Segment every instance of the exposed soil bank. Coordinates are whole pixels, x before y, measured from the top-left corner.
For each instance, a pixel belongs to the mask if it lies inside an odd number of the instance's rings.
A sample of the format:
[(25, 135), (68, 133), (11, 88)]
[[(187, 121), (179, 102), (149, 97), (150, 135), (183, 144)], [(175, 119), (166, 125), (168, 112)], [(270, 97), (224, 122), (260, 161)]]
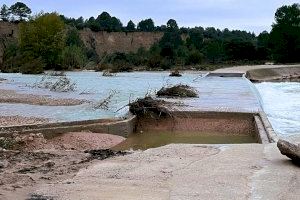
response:
[(46, 96), (41, 95), (25, 94), (21, 94), (16, 92), (12, 90), (6, 90), (0, 89), (0, 94), (1, 92), (0, 99), (0, 103), (18, 103), (34, 105), (38, 105), (57, 106), (66, 106), (79, 105), (87, 101), (82, 100), (74, 99), (56, 99), (50, 98)]
[(279, 82), (292, 81), (296, 81), (296, 82), (300, 81), (300, 66), (296, 66), (298, 67), (289, 67), (271, 68), (259, 69), (249, 70), (246, 75), (249, 80), (253, 82), (261, 82), (270, 81)]

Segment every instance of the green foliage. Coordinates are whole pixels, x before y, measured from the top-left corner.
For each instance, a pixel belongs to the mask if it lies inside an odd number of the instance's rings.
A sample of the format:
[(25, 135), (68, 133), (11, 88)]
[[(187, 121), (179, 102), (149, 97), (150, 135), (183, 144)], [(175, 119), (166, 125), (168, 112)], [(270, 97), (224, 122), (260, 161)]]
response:
[(175, 31), (166, 31), (161, 39), (159, 43), (159, 45), (162, 49), (166, 48), (170, 48), (173, 51), (177, 50), (178, 47), (183, 44), (183, 41), (180, 34), (178, 30), (173, 30)]
[(300, 60), (300, 4), (294, 4), (290, 6), (283, 6), (276, 11), (275, 18), (276, 23), (273, 26), (272, 30), (270, 34), (270, 41), (272, 50), (272, 54), (273, 58), (276, 62), (288, 63), (289, 62), (299, 62)]
[(19, 43), (21, 52), (25, 55), (30, 55), (34, 59), (41, 58), (47, 69), (55, 68), (59, 67), (60, 56), (65, 45), (65, 33), (64, 24), (60, 17), (55, 13), (41, 14), (37, 16), (31, 21), (27, 23), (20, 23), (20, 30)]
[(264, 31), (257, 37), (257, 53), (256, 57), (260, 60), (265, 60), (270, 59), (271, 50), (270, 49), (270, 34), (268, 32)]
[(171, 20), (168, 20), (167, 24), (167, 28), (171, 30), (178, 30), (178, 26), (176, 21), (173, 19), (169, 19)]
[(203, 59), (203, 54), (199, 51), (195, 49), (191, 51), (190, 50), (186, 63), (189, 65), (201, 64), (201, 63)]
[(87, 60), (86, 54), (85, 54), (84, 50), (80, 47), (75, 45), (71, 45), (71, 46), (64, 47), (66, 48), (62, 51), (62, 65), (63, 69), (73, 70), (74, 69), (79, 69), (84, 67)]
[(63, 21), (66, 24), (72, 27), (74, 27), (80, 30), (84, 28), (86, 25), (86, 24), (83, 17), (79, 17), (78, 19), (72, 18), (68, 18), (63, 15), (60, 15), (60, 17)]
[(8, 21), (9, 20), (10, 12), (9, 8), (4, 4), (3, 4), (0, 11), (0, 19), (3, 21)]
[(21, 2), (17, 2), (11, 6), (9, 10), (10, 10), (13, 15), (18, 16), (20, 21), (22, 21), (25, 17), (25, 19), (28, 18), (28, 17), (32, 12), (30, 8), (25, 4)]
[(24, 74), (40, 74), (44, 72), (45, 63), (44, 63), (42, 58), (41, 57), (37, 58), (35, 58), (27, 52), (23, 54), (22, 60), (20, 68), (20, 72)]
[(133, 70), (132, 65), (128, 60), (128, 55), (124, 53), (116, 52), (107, 57), (106, 61), (105, 62), (109, 64), (112, 64), (112, 69), (110, 69), (112, 73), (119, 72), (128, 72)]
[(3, 58), (3, 62), (1, 67), (1, 71), (4, 72), (18, 72), (19, 70), (20, 61), (21, 57), (20, 56), (19, 49), (18, 45), (16, 41), (11, 41), (6, 44), (6, 48), (4, 49)]
[(90, 18), (87, 23), (87, 25), (91, 30), (96, 31), (106, 31), (110, 32), (115, 31), (121, 31), (122, 29), (122, 25), (121, 21), (117, 18), (115, 17), (111, 17), (109, 13), (105, 12), (102, 12), (95, 20), (94, 18)]
[(224, 43), (224, 47), (227, 61), (228, 60), (253, 60), (253, 59), (255, 56), (256, 50), (255, 52), (255, 47), (251, 41), (245, 41), (238, 39), (232, 39), (234, 40), (226, 41)]
[(204, 50), (206, 57), (208, 60), (210, 62), (214, 64), (217, 60), (218, 61), (222, 60), (224, 52), (224, 48), (222, 43), (220, 41), (214, 40), (208, 40), (204, 45)]
[(127, 25), (126, 27), (126, 31), (132, 32), (136, 30), (135, 28), (135, 24), (130, 20)]
[(189, 37), (187, 39), (187, 46), (191, 48), (194, 47), (199, 50), (203, 47), (203, 38), (204, 40), (203, 33), (204, 32), (203, 28), (199, 27), (197, 27), (195, 28), (190, 30), (189, 33)]
[(67, 31), (66, 38), (66, 46), (73, 46), (84, 47), (84, 45), (79, 33), (77, 29), (73, 28), (69, 28)]
[(138, 23), (137, 29), (140, 31), (150, 32), (154, 31), (155, 28), (154, 23), (152, 19), (145, 19), (147, 20), (142, 20), (142, 21)]

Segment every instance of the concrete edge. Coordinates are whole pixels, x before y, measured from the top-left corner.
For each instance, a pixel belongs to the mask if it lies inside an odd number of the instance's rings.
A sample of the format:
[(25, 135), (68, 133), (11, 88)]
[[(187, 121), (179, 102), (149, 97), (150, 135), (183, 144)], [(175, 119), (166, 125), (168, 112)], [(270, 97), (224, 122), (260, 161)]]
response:
[(20, 126), (2, 127), (0, 129), (0, 136), (5, 137), (9, 136), (13, 133), (23, 134), (34, 133), (42, 133), (46, 137), (53, 137), (60, 134), (71, 132), (90, 131), (94, 132), (103, 133), (122, 136), (127, 137), (131, 133), (133, 133), (135, 125), (136, 120), (136, 116), (131, 115), (126, 119), (122, 120), (100, 119), (102, 120), (92, 120), (72, 122), (53, 123), (49, 124), (29, 125)]
[(262, 112), (259, 112), (258, 114), (261, 119), (263, 125), (265, 130), (266, 130), (266, 133), (268, 138), (271, 143), (277, 142), (279, 138), (275, 131), (274, 130), (270, 122), (267, 117), (266, 113)]

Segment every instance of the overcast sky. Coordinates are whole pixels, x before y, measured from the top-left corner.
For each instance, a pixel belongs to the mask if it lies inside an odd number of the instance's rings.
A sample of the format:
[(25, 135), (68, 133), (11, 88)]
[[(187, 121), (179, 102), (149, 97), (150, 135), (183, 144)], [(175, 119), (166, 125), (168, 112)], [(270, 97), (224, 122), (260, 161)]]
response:
[[(120, 19), (124, 25), (131, 19), (137, 24), (141, 19), (152, 18), (157, 26), (164, 24), (171, 18), (175, 19), (180, 27), (192, 27), (197, 26), (208, 27), (212, 26), (221, 29), (227, 28), (244, 30), (252, 32), (259, 33), (265, 30), (269, 31), (274, 20), (274, 13), (279, 6), (300, 2), (296, 0), (291, 1), (287, 0), (22, 0), (26, 4), (32, 9), (33, 13), (37, 13), (41, 11), (47, 12), (56, 11), (69, 17), (78, 17), (82, 16), (86, 18), (99, 15), (102, 11), (106, 11)], [(17, 1), (11, 0), (1, 0), (1, 4), (5, 3), (9, 6)]]

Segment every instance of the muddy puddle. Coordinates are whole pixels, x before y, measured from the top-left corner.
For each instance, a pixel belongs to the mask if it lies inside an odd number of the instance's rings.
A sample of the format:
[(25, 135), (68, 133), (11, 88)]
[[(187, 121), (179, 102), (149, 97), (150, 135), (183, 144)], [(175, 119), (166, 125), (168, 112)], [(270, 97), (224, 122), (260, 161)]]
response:
[(220, 133), (215, 133), (193, 132), (145, 132), (141, 133), (135, 133), (130, 135), (127, 139), (111, 149), (116, 150), (131, 150), (129, 149), (138, 150), (145, 150), (150, 148), (154, 148), (174, 143), (197, 144), (229, 144), (252, 143), (257, 143), (257, 140), (253, 136), (244, 134), (245, 135), (220, 135)]

